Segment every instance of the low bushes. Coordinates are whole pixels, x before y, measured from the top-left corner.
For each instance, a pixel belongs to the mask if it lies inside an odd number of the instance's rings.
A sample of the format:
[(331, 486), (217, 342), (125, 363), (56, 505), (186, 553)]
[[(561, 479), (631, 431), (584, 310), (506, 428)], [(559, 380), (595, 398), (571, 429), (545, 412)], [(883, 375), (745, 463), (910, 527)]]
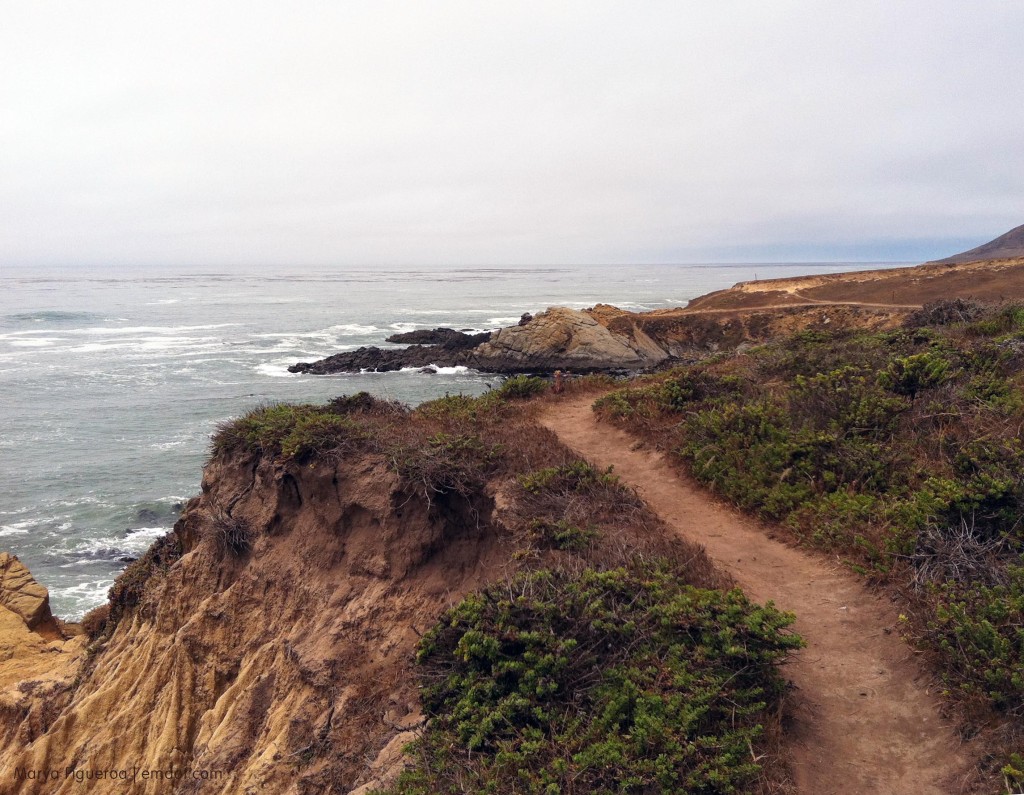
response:
[(793, 618), (770, 607), (753, 606), (738, 591), (722, 592), (689, 587), (664, 565), (653, 564), (633, 570), (558, 569), (529, 572), (470, 596), (452, 610), (420, 642), (419, 659), (424, 708), (431, 721), (414, 750), (415, 767), (403, 775), (391, 793), (497, 792), (547, 793), (746, 792), (761, 772), (751, 751), (763, 730), (762, 720), (777, 706), (784, 687), (775, 667), (802, 642), (786, 630)]

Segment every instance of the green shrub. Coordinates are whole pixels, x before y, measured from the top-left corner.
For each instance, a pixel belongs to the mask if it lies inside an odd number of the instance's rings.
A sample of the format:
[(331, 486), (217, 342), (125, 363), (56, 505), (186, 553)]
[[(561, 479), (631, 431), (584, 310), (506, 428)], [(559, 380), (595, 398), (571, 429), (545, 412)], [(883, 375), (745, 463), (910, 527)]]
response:
[(705, 591), (684, 585), (662, 565), (636, 570), (539, 571), (468, 597), (423, 637), (418, 655), (424, 711), (431, 719), (414, 752), (414, 767), (402, 776), (392, 793), (521, 792), (647, 793), (657, 791), (732, 793), (745, 791), (760, 771), (752, 750), (759, 746), (763, 716), (777, 701), (784, 687), (775, 667), (802, 642), (787, 630), (792, 616), (751, 604), (738, 592)]
[(295, 415), (291, 426), (276, 444), (276, 451), (286, 459), (305, 460), (314, 455), (323, 455), (357, 443), (362, 428), (350, 418), (329, 413), (308, 412)]
[(611, 466), (603, 473), (584, 460), (577, 460), (566, 465), (545, 468), (519, 476), (518, 481), (526, 491), (535, 494), (545, 491), (557, 492), (562, 491), (580, 491), (595, 486), (616, 484), (619, 480), (612, 473)]
[[(363, 405), (356, 394), (351, 404), (339, 404), (337, 399), (328, 406), (319, 406), (304, 404), (274, 404), (256, 408), (239, 419), (221, 425), (213, 437), (212, 448), (215, 454), (245, 448), (261, 454), (280, 455), (287, 459), (303, 458), (337, 449), (358, 436), (360, 427), (358, 422), (346, 414), (357, 412), (356, 406)], [(331, 406), (339, 406), (343, 413), (339, 413)]]
[(531, 398), (543, 393), (549, 388), (548, 382), (542, 378), (523, 375), (518, 375), (506, 379), (496, 391), (497, 395), (503, 399), (521, 400)]
[(441, 421), (477, 421), (485, 415), (490, 415), (501, 402), (497, 400), (494, 392), (489, 392), (480, 397), (474, 397), (463, 395), (449, 395), (420, 405), (416, 411), (418, 415)]
[(805, 537), (809, 536), (815, 545), (829, 550), (846, 551), (859, 546), (874, 549), (863, 534), (877, 514), (879, 499), (873, 494), (867, 493), (851, 494), (843, 490), (823, 495), (817, 499), (804, 504), (787, 517), (787, 523)]
[(968, 328), (970, 333), (981, 336), (994, 337), (1017, 332), (1024, 331), (1024, 306), (1017, 304), (1010, 304), (993, 311), (986, 317), (972, 324)]
[(937, 353), (926, 352), (893, 359), (885, 370), (879, 373), (878, 382), (881, 386), (898, 394), (907, 395), (913, 401), (920, 391), (938, 386), (950, 377), (950, 362)]
[(705, 370), (695, 369), (664, 380), (657, 400), (666, 410), (681, 411), (696, 403), (724, 397), (736, 397), (744, 393), (744, 381), (734, 376), (720, 376)]
[(1024, 753), (1011, 753), (1009, 761), (1001, 770), (1007, 792), (1019, 792), (1024, 790)]
[(651, 412), (649, 405), (656, 390), (639, 388), (627, 388), (614, 391), (597, 399), (593, 405), (594, 411), (607, 418), (616, 419), (649, 416)]
[(812, 376), (795, 375), (790, 392), (789, 411), (819, 429), (829, 429), (864, 434), (877, 434), (891, 429), (899, 414), (909, 408), (905, 400), (888, 395), (877, 386), (869, 368), (848, 365)]
[(348, 414), (366, 414), (383, 416), (392, 415), (402, 415), (408, 413), (408, 407), (397, 401), (378, 398), (371, 395), (367, 392), (363, 391), (350, 395), (344, 395), (334, 398), (327, 404), (327, 408), (330, 412), (343, 415)]
[(578, 551), (583, 549), (597, 537), (598, 533), (594, 528), (581, 528), (564, 519), (552, 520), (541, 518), (535, 518), (529, 522), (529, 530), (533, 538), (534, 545), (543, 548)]
[(947, 582), (937, 589), (938, 602), (933, 620), (928, 624), (927, 638), (944, 653), (948, 669), (945, 677), (948, 685), (968, 695), (981, 695), (1000, 709), (1018, 717), (1024, 714), (1024, 566), (1014, 566), (1007, 569), (1008, 581), (1005, 585), (986, 586), (971, 583)]

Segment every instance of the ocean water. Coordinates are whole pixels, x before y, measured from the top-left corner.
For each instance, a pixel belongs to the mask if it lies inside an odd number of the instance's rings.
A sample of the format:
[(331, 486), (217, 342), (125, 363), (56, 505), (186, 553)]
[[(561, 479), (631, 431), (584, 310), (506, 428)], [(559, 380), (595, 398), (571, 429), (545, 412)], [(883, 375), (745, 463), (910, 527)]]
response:
[(0, 477), (0, 549), (17, 554), (49, 590), (55, 614), (74, 619), (103, 601), (115, 575), (173, 525), (183, 502), (197, 493), (212, 431), (224, 421), (262, 403), (277, 401), (321, 401), (362, 390), (414, 404), (450, 393), (480, 394), (500, 378), (449, 367), (435, 375), (407, 372), (319, 377), (288, 374), (286, 366), (369, 344), (382, 345), (389, 333), (420, 328), (492, 329), (517, 322), (521, 314), (556, 305), (584, 308), (604, 301), (633, 311), (682, 306), (692, 297), (745, 280), (901, 265), (906, 263), (610, 266), (371, 268), (73, 268), (56, 270), (0, 265)]

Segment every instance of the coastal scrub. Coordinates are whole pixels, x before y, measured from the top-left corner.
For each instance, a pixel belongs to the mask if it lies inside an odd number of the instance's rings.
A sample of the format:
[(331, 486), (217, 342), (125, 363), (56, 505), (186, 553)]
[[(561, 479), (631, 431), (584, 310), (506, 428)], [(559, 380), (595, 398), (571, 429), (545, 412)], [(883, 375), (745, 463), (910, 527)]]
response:
[(1015, 304), (986, 308), (962, 301), (931, 305), (911, 316), (904, 328), (882, 333), (811, 330), (731, 356), (683, 367), (601, 397), (594, 408), (604, 418), (640, 434), (660, 446), (702, 482), (750, 513), (784, 524), (800, 542), (829, 551), (853, 568), (890, 587), (902, 604), (907, 634), (932, 656), (951, 696), (975, 726), (1002, 717), (1004, 734), (1017, 732), (1024, 708), (1024, 498), (1024, 307)]

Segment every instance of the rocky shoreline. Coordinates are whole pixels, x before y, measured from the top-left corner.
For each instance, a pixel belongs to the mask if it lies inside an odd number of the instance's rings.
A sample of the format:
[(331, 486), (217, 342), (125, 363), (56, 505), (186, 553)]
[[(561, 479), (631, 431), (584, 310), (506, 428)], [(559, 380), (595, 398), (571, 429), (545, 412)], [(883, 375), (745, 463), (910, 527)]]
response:
[(536, 316), (524, 315), (519, 324), (496, 331), (471, 334), (446, 328), (414, 331), (389, 337), (388, 342), (411, 344), (404, 348), (387, 349), (371, 346), (336, 354), (315, 362), (300, 362), (288, 368), (290, 372), (320, 375), (369, 371), (384, 372), (402, 369), (463, 366), (490, 373), (548, 373), (563, 369), (581, 373), (604, 372), (632, 372), (650, 369), (671, 358), (671, 354), (635, 325), (627, 323), (612, 329), (610, 321), (630, 314), (609, 306), (600, 305), (582, 311), (554, 306)]
[[(555, 306), (534, 316), (524, 315), (517, 325), (490, 332), (474, 333), (443, 328), (392, 335), (387, 342), (407, 345), (403, 348), (362, 347), (313, 362), (299, 362), (289, 367), (289, 372), (318, 375), (391, 371), (409, 368), (466, 367), (487, 373), (548, 375), (557, 370), (579, 373), (641, 373), (749, 344), (804, 330), (873, 329), (898, 326), (908, 314), (926, 304), (957, 297), (997, 303), (1024, 290), (1024, 255), (952, 266), (943, 264), (745, 282), (692, 299), (685, 308), (632, 313), (601, 303), (585, 311)], [(1014, 254), (1018, 249), (999, 249)]]

